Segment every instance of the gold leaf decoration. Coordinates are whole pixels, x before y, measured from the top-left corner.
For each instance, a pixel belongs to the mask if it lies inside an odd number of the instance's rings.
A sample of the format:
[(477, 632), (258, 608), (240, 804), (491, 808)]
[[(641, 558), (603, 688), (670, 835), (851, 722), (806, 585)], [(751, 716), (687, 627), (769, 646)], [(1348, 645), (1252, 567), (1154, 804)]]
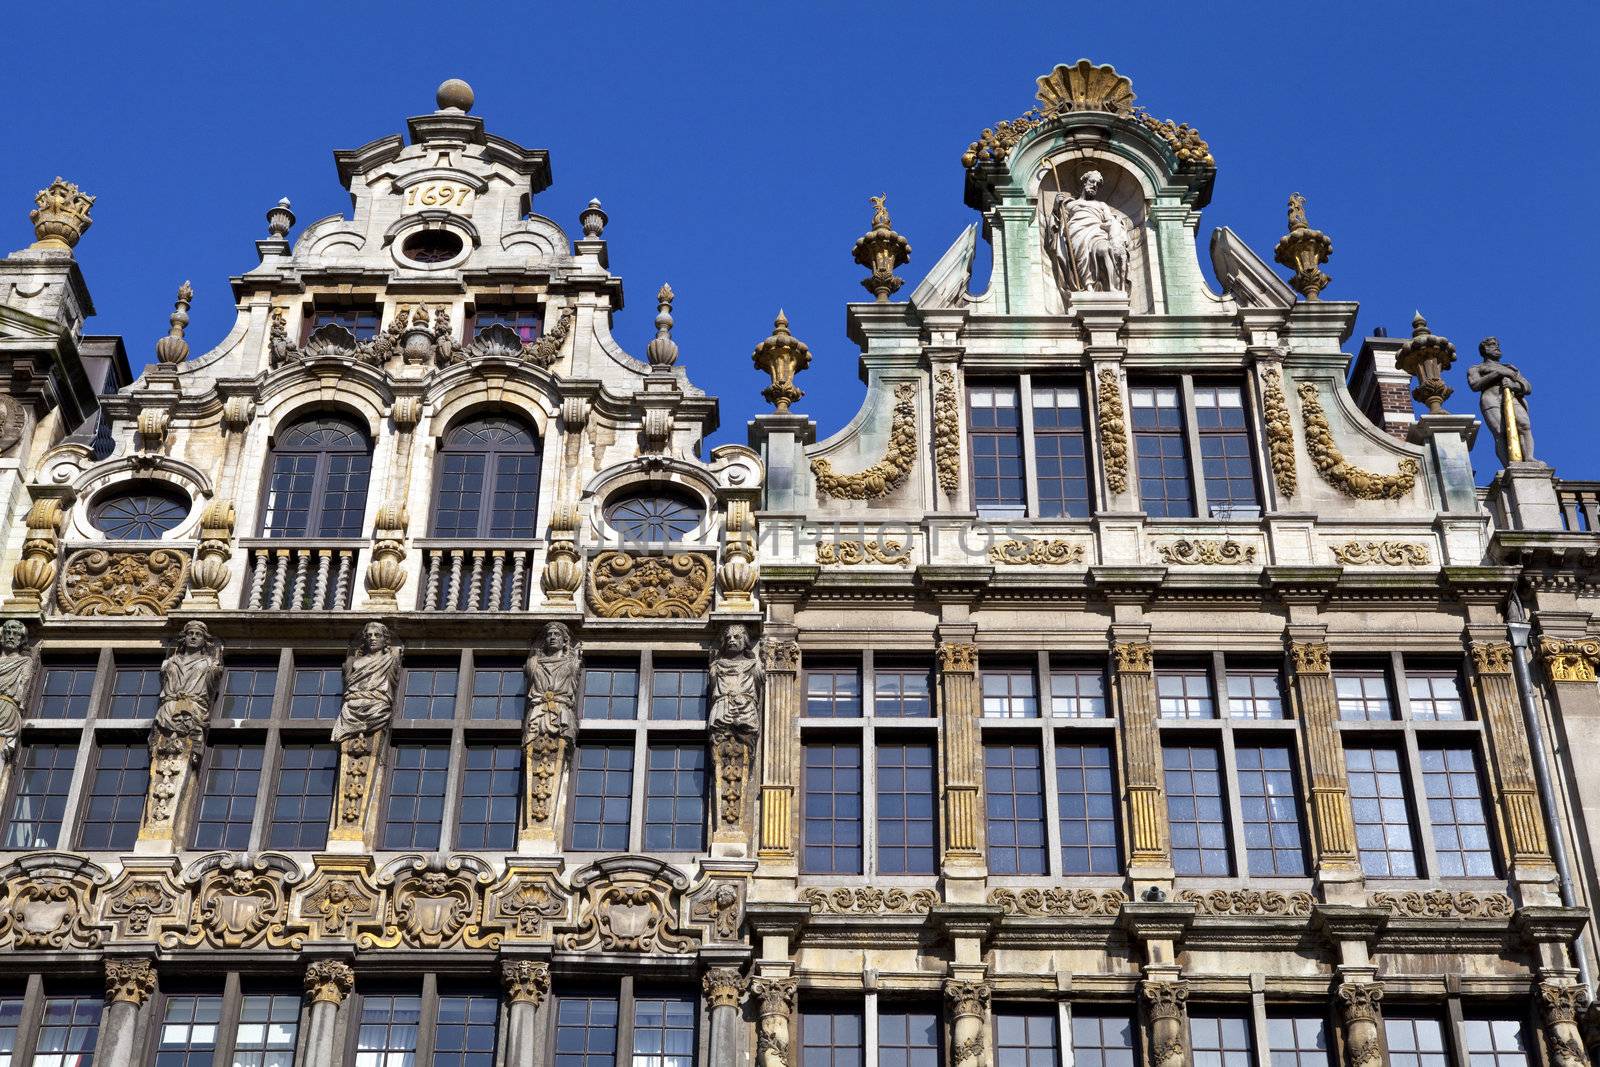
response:
[(987, 554), (989, 561), (996, 564), (1019, 566), (1024, 565), (1064, 565), (1082, 563), (1085, 557), (1085, 546), (1058, 539), (1038, 541), (1012, 539), (990, 546)]
[(681, 553), (665, 556), (635, 554), (619, 551), (606, 551), (593, 558), (589, 570), (588, 606), (597, 615), (607, 618), (698, 618), (707, 612), (713, 589), (713, 569), (711, 557), (699, 554)]
[(1283, 388), (1282, 374), (1275, 366), (1265, 371), (1263, 398), (1264, 419), (1268, 437), (1269, 456), (1277, 489), (1286, 497), (1291, 496), (1297, 491), (1297, 474), (1292, 424)]
[(1116, 371), (1109, 367), (1102, 367), (1098, 374), (1097, 416), (1101, 451), (1108, 486), (1114, 494), (1126, 492), (1128, 485), (1127, 476), (1128, 454), (1124, 408)]
[(879, 542), (850, 540), (819, 543), (817, 547), (817, 561), (819, 565), (828, 566), (840, 565), (851, 566), (871, 562), (887, 565), (907, 566), (910, 561), (910, 552), (900, 541), (891, 539)]
[(1158, 552), (1165, 563), (1172, 565), (1241, 565), (1255, 563), (1257, 554), (1257, 547), (1253, 545), (1244, 545), (1234, 540), (1197, 540), (1181, 539), (1158, 547)]
[(895, 386), (895, 401), (890, 428), (888, 445), (883, 459), (855, 474), (841, 475), (834, 472), (827, 458), (812, 459), (811, 466), (820, 494), (839, 499), (872, 500), (885, 498), (906, 481), (917, 455), (915, 383), (903, 382)]
[(1354, 539), (1330, 546), (1330, 551), (1336, 561), (1344, 565), (1422, 566), (1430, 563), (1430, 556), (1426, 545), (1421, 543), (1394, 541), (1364, 541)]
[(1118, 73), (1110, 64), (1097, 66), (1086, 58), (1074, 65), (1058, 64), (1050, 73), (1037, 78), (1037, 96), (1042, 114), (1050, 116), (1073, 111), (1089, 111), (1106, 112), (1124, 117), (1132, 116), (1135, 96), (1129, 78)]
[(938, 386), (934, 401), (934, 444), (936, 476), (940, 487), (947, 496), (954, 496), (959, 487), (961, 471), (959, 409), (954, 374), (950, 369), (941, 369), (936, 376)]
[(1390, 475), (1380, 475), (1358, 467), (1346, 460), (1335, 442), (1327, 419), (1319, 400), (1314, 384), (1308, 382), (1300, 384), (1298, 391), (1302, 406), (1302, 416), (1309, 454), (1323, 479), (1350, 498), (1370, 500), (1398, 500), (1409, 494), (1414, 488), (1420, 469), (1416, 460), (1408, 457), (1399, 461), (1397, 473)]

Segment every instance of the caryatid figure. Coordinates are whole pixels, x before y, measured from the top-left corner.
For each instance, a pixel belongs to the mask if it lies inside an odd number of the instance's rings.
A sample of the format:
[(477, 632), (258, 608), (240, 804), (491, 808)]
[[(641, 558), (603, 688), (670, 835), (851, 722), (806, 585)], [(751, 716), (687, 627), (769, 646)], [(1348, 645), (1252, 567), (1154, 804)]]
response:
[[(1469, 368), (1467, 374), (1468, 386), (1480, 394), (1480, 406), (1484, 422), (1490, 429), (1495, 441), (1497, 455), (1502, 464), (1515, 461), (1529, 461), (1533, 459), (1533, 442), (1526, 398), (1531, 392), (1531, 385), (1514, 365), (1503, 362), (1501, 349), (1497, 337), (1487, 337), (1479, 345), (1482, 362)], [(1508, 409), (1515, 426), (1509, 435), (1506, 420)], [(1514, 455), (1509, 436), (1515, 436), (1517, 447)]]
[(339, 744), (351, 738), (368, 736), (389, 726), (393, 718), (396, 690), (403, 649), (384, 623), (373, 621), (365, 626), (349, 652), (343, 666), (344, 694), (340, 712), (332, 733), (332, 742)]
[(551, 622), (546, 624), (526, 663), (527, 703), (523, 734), (523, 745), (527, 756), (528, 784), (528, 821), (535, 824), (545, 823), (551, 818), (567, 751), (576, 736), (578, 690), (581, 677), (581, 651), (565, 623)]
[(26, 625), (20, 619), (8, 619), (0, 627), (0, 763), (8, 763), (14, 758), (22, 724), (23, 709), (29, 697), (33, 679), (37, 670), (37, 650), (29, 647)]
[(744, 789), (761, 723), (764, 671), (757, 647), (744, 623), (729, 623), (711, 661), (709, 685), (709, 727), (719, 784), (721, 825), (730, 827), (739, 825), (742, 817)]
[(211, 636), (205, 623), (192, 620), (183, 627), (160, 668), (160, 690), (155, 722), (156, 733), (197, 744), (203, 740), (223, 671), (221, 642)]

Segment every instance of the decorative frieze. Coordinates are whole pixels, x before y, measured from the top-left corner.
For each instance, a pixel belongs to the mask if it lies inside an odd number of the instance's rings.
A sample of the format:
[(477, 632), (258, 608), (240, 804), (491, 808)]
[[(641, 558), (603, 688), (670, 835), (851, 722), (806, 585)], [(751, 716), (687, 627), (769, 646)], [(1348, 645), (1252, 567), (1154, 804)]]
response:
[(499, 930), (487, 928), (483, 920), (484, 889), (495, 880), (487, 864), (475, 856), (458, 856), (442, 861), (409, 856), (390, 864), (377, 881), (386, 898), (379, 926), (359, 934), (356, 945), (362, 949), (420, 948), (425, 949), (457, 948), (496, 949), (504, 937)]
[(1422, 543), (1388, 540), (1363, 540), (1352, 539), (1330, 545), (1329, 550), (1337, 563), (1348, 566), (1426, 566), (1430, 561), (1430, 555), (1427, 545)]
[(999, 565), (1019, 566), (1023, 565), (1052, 566), (1079, 564), (1084, 562), (1086, 549), (1083, 545), (1059, 539), (1035, 540), (1021, 540), (1009, 539), (990, 546), (987, 555), (990, 562)]
[(1297, 490), (1298, 482), (1292, 423), (1284, 391), (1281, 371), (1275, 367), (1268, 367), (1263, 374), (1263, 415), (1267, 433), (1269, 457), (1277, 489), (1284, 498), (1292, 497)]
[(556, 933), (556, 947), (569, 951), (679, 954), (693, 951), (700, 942), (696, 932), (678, 927), (681, 897), (688, 885), (681, 874), (668, 865), (652, 859), (626, 856), (601, 860), (575, 875), (572, 888), (580, 895), (575, 926)]
[(910, 552), (901, 541), (893, 539), (875, 541), (845, 540), (818, 543), (816, 553), (817, 561), (820, 566), (852, 566), (869, 563), (906, 567), (910, 562)]
[(1115, 494), (1127, 492), (1128, 450), (1125, 415), (1121, 391), (1116, 370), (1110, 367), (1101, 367), (1098, 373), (1097, 412), (1097, 424), (1102, 461), (1108, 487)]
[(1514, 911), (1514, 905), (1510, 897), (1502, 893), (1481, 893), (1463, 890), (1453, 892), (1441, 889), (1374, 893), (1370, 900), (1370, 906), (1386, 910), (1395, 916), (1413, 918), (1466, 919), (1509, 919)]
[(9, 943), (14, 950), (94, 949), (101, 944), (105, 932), (94, 922), (94, 899), (107, 877), (104, 869), (88, 860), (63, 853), (44, 853), (22, 856), (0, 871), (0, 944)]
[(1553, 682), (1569, 682), (1592, 683), (1597, 680), (1597, 668), (1600, 664), (1600, 640), (1590, 639), (1560, 639), (1542, 636), (1539, 646), (1547, 674)]
[(935, 471), (940, 489), (949, 497), (954, 497), (959, 490), (961, 467), (960, 415), (954, 372), (946, 367), (935, 374), (936, 386), (933, 414)]
[(999, 888), (989, 890), (988, 903), (1000, 907), (1006, 915), (1040, 916), (1115, 916), (1129, 897), (1120, 889), (1069, 889), (1061, 887), (1019, 889)]
[[(95, 548), (77, 551), (68, 556), (64, 566), (58, 600), (63, 614), (85, 616), (165, 616), (177, 604), (183, 593), (190, 558), (186, 553), (172, 549), (116, 551)], [(28, 562), (25, 546), (23, 565)]]
[(939, 893), (930, 889), (907, 890), (898, 888), (867, 887), (843, 887), (831, 889), (809, 888), (801, 890), (801, 899), (809, 905), (813, 914), (864, 915), (905, 915), (926, 914), (940, 902)]
[(1253, 545), (1244, 545), (1235, 540), (1180, 539), (1158, 547), (1157, 551), (1165, 563), (1171, 565), (1192, 565), (1223, 566), (1255, 564), (1257, 555), (1257, 547)]
[(710, 604), (714, 577), (711, 557), (695, 553), (680, 553), (663, 556), (637, 554), (613, 550), (597, 554), (589, 563), (588, 608), (602, 618), (648, 618), (652, 619), (697, 618), (704, 616)]
[(1346, 459), (1336, 444), (1328, 421), (1319, 401), (1316, 386), (1310, 382), (1304, 382), (1298, 388), (1307, 447), (1314, 465), (1327, 483), (1348, 497), (1366, 500), (1399, 500), (1410, 494), (1414, 488), (1420, 469), (1416, 459), (1407, 457), (1400, 460), (1395, 475), (1382, 475), (1360, 468)]
[(1198, 914), (1220, 916), (1309, 916), (1315, 900), (1310, 892), (1303, 891), (1282, 892), (1273, 890), (1262, 891), (1254, 889), (1204, 891), (1184, 890), (1177, 894), (1178, 901), (1195, 905)]
[(820, 457), (811, 460), (811, 468), (820, 495), (847, 500), (876, 500), (885, 498), (905, 482), (913, 467), (917, 456), (916, 385), (910, 381), (896, 384), (888, 443), (883, 458), (858, 473), (843, 475), (834, 472), (828, 459)]

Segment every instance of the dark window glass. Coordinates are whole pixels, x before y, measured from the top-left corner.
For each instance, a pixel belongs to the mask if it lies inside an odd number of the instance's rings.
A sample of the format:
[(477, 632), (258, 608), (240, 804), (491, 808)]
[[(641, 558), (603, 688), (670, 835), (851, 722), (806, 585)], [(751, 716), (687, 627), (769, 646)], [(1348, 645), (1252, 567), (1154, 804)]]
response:
[(298, 1029), (300, 998), (294, 995), (251, 994), (241, 997), (240, 1014), (233, 1052), (233, 1067), (292, 1067)]
[(980, 677), (983, 716), (987, 718), (1039, 718), (1038, 698), (1033, 669), (1025, 667), (985, 668)]
[(118, 850), (131, 848), (136, 840), (145, 798), (149, 784), (149, 750), (145, 743), (133, 744), (103, 744), (97, 750), (95, 766), (88, 783), (88, 796), (82, 823), (78, 832), (78, 847), (87, 850)]
[(363, 431), (342, 418), (324, 415), (308, 419), (287, 428), (273, 445), (263, 528), (268, 537), (344, 538), (361, 536), (371, 464), (370, 445)]
[(406, 664), (404, 672), (404, 684), (401, 717), (414, 720), (449, 720), (454, 718), (458, 679), (458, 670), (454, 665), (447, 666), (434, 663)]
[(1036, 383), (1032, 389), (1036, 476), (1039, 493), (1039, 514), (1044, 517), (1088, 517), (1093, 509), (1089, 486), (1082, 392), (1075, 383)]
[(1364, 873), (1370, 877), (1415, 877), (1418, 872), (1405, 778), (1401, 772), (1399, 753), (1394, 749), (1370, 747), (1346, 747), (1346, 760), (1357, 845)]
[(362, 998), (357, 1044), (356, 1067), (414, 1067), (421, 1014), (421, 997), (414, 995), (392, 995), (364, 994)]
[(1121, 871), (1118, 843), (1118, 812), (1111, 749), (1105, 744), (1062, 744), (1056, 747), (1057, 780), (1063, 871), (1068, 874), (1115, 874)]
[(1133, 1025), (1130, 1017), (1115, 1015), (1104, 1015), (1074, 1010), (1071, 1023), (1071, 1038), (1073, 1051), (1074, 1067), (1135, 1067), (1135, 1043)]
[(159, 701), (160, 689), (159, 668), (153, 665), (118, 665), (114, 671), (112, 696), (107, 717), (117, 719), (131, 719), (154, 718)]
[(294, 673), (294, 681), (290, 709), (290, 718), (305, 720), (336, 720), (340, 712), (344, 689), (342, 667), (334, 664), (319, 664), (297, 667)]
[(800, 1013), (800, 1063), (805, 1067), (864, 1067), (864, 1027), (861, 1011), (841, 1005), (802, 1006)]
[(930, 670), (925, 664), (913, 665), (900, 665), (879, 663), (874, 666), (874, 685), (875, 715), (881, 717), (928, 718), (933, 715), (930, 685)]
[(274, 779), (274, 797), (268, 832), (268, 846), (275, 849), (310, 850), (325, 848), (331, 813), (338, 758), (337, 749), (330, 745), (291, 744), (283, 747), (278, 769)]
[(1169, 669), (1156, 671), (1156, 680), (1159, 717), (1170, 719), (1209, 719), (1217, 717), (1208, 674), (1204, 669)]
[(198, 850), (244, 851), (248, 849), (263, 765), (263, 747), (258, 744), (211, 744), (206, 751), (206, 772), (192, 836), (192, 847)]
[(942, 1067), (940, 1034), (941, 1028), (940, 1017), (937, 1011), (904, 1009), (892, 1006), (880, 1009), (878, 1016), (878, 1062), (881, 1067)]
[(820, 665), (806, 668), (806, 715), (817, 717), (859, 717), (862, 713), (860, 674), (858, 666), (848, 664)]
[(357, 341), (371, 340), (376, 336), (380, 319), (378, 308), (368, 307), (364, 308), (317, 309), (312, 313), (309, 332), (314, 332), (324, 326), (337, 325), (350, 332)]
[(570, 848), (579, 851), (621, 852), (628, 848), (633, 752), (631, 745), (587, 743), (579, 746), (577, 752)]
[(583, 717), (597, 719), (632, 720), (637, 717), (638, 671), (634, 664), (602, 661), (585, 667), (584, 680)]
[(694, 1067), (696, 1050), (695, 1034), (696, 1006), (693, 997), (662, 994), (639, 994), (634, 1000), (632, 1067)]
[(556, 999), (556, 1035), (554, 1067), (615, 1067), (619, 1013), (617, 998), (613, 996), (563, 994)]
[(392, 750), (387, 803), (384, 820), (382, 847), (390, 850), (435, 849), (440, 843), (450, 750), (444, 745), (394, 745)]
[(1021, 510), (1026, 504), (1019, 392), (1015, 385), (1003, 384), (970, 385), (968, 392), (969, 427), (968, 432), (971, 453), (973, 504), (980, 510), (987, 508)]
[(104, 1000), (99, 996), (78, 997), (48, 997), (46, 1001), (38, 1035), (33, 1067), (92, 1067), (95, 1058), (98, 1034)]
[(1236, 751), (1239, 797), (1250, 875), (1255, 876), (1299, 876), (1307, 873), (1301, 826), (1301, 815), (1291, 749), (1286, 745), (1241, 746)]
[(1027, 1009), (996, 1009), (994, 1016), (996, 1067), (1054, 1067), (1057, 1061), (1058, 1025), (1057, 1015), (1053, 1008)]
[(1273, 1014), (1268, 1018), (1267, 1041), (1272, 1067), (1334, 1067), (1331, 1057), (1326, 1021), (1318, 1015), (1303, 1015)]
[(1230, 875), (1232, 871), (1226, 816), (1222, 795), (1220, 763), (1217, 750), (1210, 746), (1163, 746), (1165, 782), (1174, 867), (1179, 875)]
[(705, 746), (696, 744), (657, 744), (648, 749), (644, 822), (644, 847), (647, 852), (664, 851), (701, 851), (705, 846), (707, 763)]
[(1475, 751), (1468, 745), (1423, 748), (1419, 753), (1424, 793), (1427, 800), (1439, 877), (1494, 877), (1496, 873), (1487, 815)]
[(477, 719), (520, 722), (524, 716), (526, 705), (526, 676), (523, 666), (513, 660), (503, 660), (481, 657), (474, 663), (471, 717)]
[(539, 339), (542, 331), (542, 316), (538, 309), (509, 307), (495, 308), (479, 307), (475, 316), (474, 327), (475, 334), (480, 334), (492, 326), (501, 325), (513, 331), (524, 344), (530, 344)]
[(1054, 667), (1051, 673), (1051, 715), (1067, 717), (1103, 719), (1108, 717), (1104, 685), (1104, 672), (1098, 668), (1070, 668)]
[(1135, 386), (1130, 388), (1132, 419), (1141, 505), (1147, 514), (1153, 516), (1194, 517), (1195, 507), (1187, 449), (1183, 431), (1179, 389), (1175, 386)]
[(1434, 1018), (1397, 1016), (1386, 1012), (1383, 1023), (1391, 1067), (1450, 1067), (1452, 1061), (1440, 1020)]
[(1194, 389), (1196, 428), (1198, 432), (1207, 503), (1212, 515), (1217, 516), (1224, 509), (1260, 507), (1256, 490), (1250, 440), (1246, 424), (1242, 389), (1236, 384), (1195, 384)]
[(1226, 677), (1229, 717), (1235, 719), (1280, 720), (1284, 718), (1283, 700), (1279, 674), (1276, 670), (1266, 669), (1241, 670), (1229, 667)]
[(1518, 1018), (1495, 1018), (1477, 1017), (1464, 1020), (1463, 1033), (1470, 1067), (1527, 1067), (1537, 1061), (1525, 1020)]
[(77, 744), (35, 744), (22, 746), (13, 772), (16, 776), (10, 809), (7, 815), (4, 847), (8, 849), (52, 849), (56, 847), (76, 764)]
[(1238, 1016), (1191, 1013), (1189, 1024), (1193, 1067), (1252, 1067), (1253, 1057), (1249, 1024), (1245, 1018)]
[(227, 669), (224, 676), (219, 707), (220, 717), (238, 719), (266, 719), (271, 717), (277, 679), (277, 667), (263, 664), (234, 666)]
[(521, 749), (514, 745), (471, 745), (466, 751), (456, 835), (456, 848), (468, 850), (509, 850), (515, 847), (521, 765)]
[(433, 1059), (433, 1067), (493, 1067), (495, 1061), (498, 997), (482, 995), (442, 995), (438, 997)]
[(18, 1035), (21, 1027), (23, 1001), (21, 997), (0, 997), (0, 1067), (11, 1067), (15, 1056)]
[(1380, 670), (1339, 670), (1334, 675), (1335, 690), (1341, 721), (1387, 721), (1395, 718), (1385, 671)]
[(659, 543), (681, 540), (699, 527), (704, 517), (704, 508), (690, 498), (669, 494), (647, 492), (627, 495), (607, 505), (604, 514), (606, 521), (625, 541)]
[(1036, 744), (991, 742), (985, 745), (985, 795), (988, 850), (990, 870), (997, 874), (1047, 874), (1044, 783), (1040, 749)]
[(808, 873), (862, 874), (862, 757), (860, 744), (831, 742), (806, 743), (803, 783), (803, 870)]
[(678, 721), (697, 721), (706, 719), (707, 671), (702, 663), (686, 663), (658, 660), (653, 664), (650, 718), (657, 720)]
[(929, 743), (881, 744), (877, 746), (877, 868), (878, 874), (933, 874), (937, 872), (937, 840), (935, 819), (936, 783), (934, 747)]
[(527, 539), (535, 537), (541, 458), (539, 439), (530, 427), (518, 420), (500, 414), (463, 422), (449, 430), (439, 452), (433, 535), (442, 538), (494, 538)]
[(1408, 667), (1406, 671), (1407, 691), (1412, 719), (1428, 721), (1463, 721), (1466, 717), (1457, 672), (1452, 670), (1416, 670)]
[(140, 487), (120, 490), (103, 496), (90, 508), (90, 523), (112, 540), (154, 540), (180, 525), (189, 513), (190, 501), (179, 489), (154, 486), (148, 483)]
[(89, 715), (94, 684), (97, 671), (93, 660), (45, 663), (43, 682), (36, 718), (46, 719), (61, 718), (85, 718)]
[(167, 995), (155, 1060), (155, 1067), (211, 1067), (215, 1053), (223, 998), (213, 995)]

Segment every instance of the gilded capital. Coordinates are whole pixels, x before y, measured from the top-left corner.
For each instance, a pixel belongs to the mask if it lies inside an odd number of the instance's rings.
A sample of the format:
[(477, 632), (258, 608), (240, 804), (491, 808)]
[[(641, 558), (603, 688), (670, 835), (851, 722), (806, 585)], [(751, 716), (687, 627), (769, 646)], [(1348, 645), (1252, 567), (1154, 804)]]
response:
[(737, 969), (729, 967), (716, 967), (708, 970), (703, 977), (703, 989), (709, 1007), (713, 1009), (720, 1007), (736, 1007), (749, 986), (749, 982)]
[(502, 962), (501, 977), (507, 998), (512, 1003), (527, 1002), (537, 1007), (544, 1002), (551, 989), (551, 978), (548, 964), (527, 960), (507, 960)]
[(946, 642), (938, 646), (939, 666), (942, 673), (963, 673), (970, 674), (976, 672), (978, 651), (975, 644)]
[(1153, 668), (1153, 646), (1148, 642), (1117, 642), (1112, 646), (1117, 673), (1144, 674), (1152, 673)]
[(304, 977), (304, 985), (307, 998), (313, 1003), (324, 1003), (339, 1004), (352, 992), (354, 984), (354, 973), (349, 964), (338, 960), (319, 960), (308, 964)]
[(1476, 672), (1481, 675), (1494, 674), (1510, 674), (1512, 670), (1512, 647), (1508, 642), (1476, 641), (1471, 643), (1470, 649)]
[(157, 978), (153, 962), (147, 959), (136, 958), (132, 959), (109, 959), (105, 960), (106, 1000), (110, 1003), (126, 1002), (138, 1006), (143, 1004), (156, 992)]
[(1542, 637), (1540, 641), (1540, 652), (1543, 657), (1546, 671), (1552, 681), (1594, 683), (1597, 679), (1597, 668), (1600, 664), (1600, 640), (1588, 639), (1562, 639)]
[(1291, 660), (1295, 674), (1329, 674), (1331, 670), (1329, 645), (1322, 642), (1292, 642), (1290, 648)]

